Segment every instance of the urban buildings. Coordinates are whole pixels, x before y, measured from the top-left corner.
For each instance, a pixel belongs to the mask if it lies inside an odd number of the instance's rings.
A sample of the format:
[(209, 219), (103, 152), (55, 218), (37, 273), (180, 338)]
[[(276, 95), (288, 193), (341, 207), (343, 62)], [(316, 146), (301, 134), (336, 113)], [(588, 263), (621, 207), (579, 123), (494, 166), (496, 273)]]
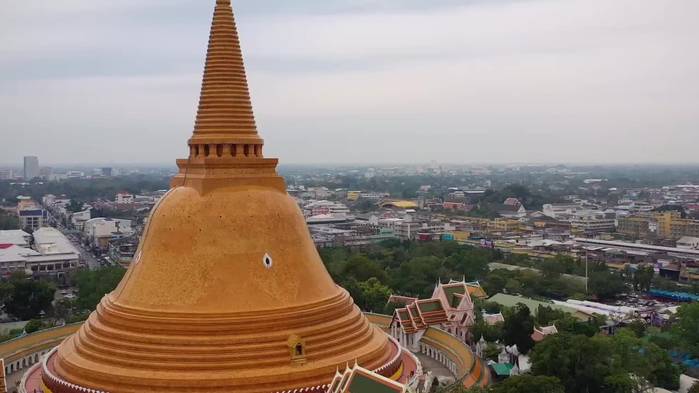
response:
[(80, 253), (62, 233), (55, 228), (43, 227), (37, 229), (31, 235), (23, 231), (0, 231), (0, 275), (5, 277), (16, 272), (21, 272), (39, 278), (46, 278), (61, 282), (67, 273), (75, 270), (79, 267)]
[(23, 174), (24, 180), (28, 181), (40, 176), (40, 172), (39, 161), (38, 157), (34, 156), (25, 156), (24, 161)]
[(32, 237), (30, 234), (22, 230), (2, 230), (0, 233), (0, 244), (5, 244), (14, 245), (27, 248), (30, 246)]
[(123, 219), (103, 218), (93, 218), (83, 222), (83, 231), (87, 240), (91, 247), (102, 250), (108, 250), (110, 241), (121, 238), (131, 236), (134, 232), (131, 221)]
[(138, 237), (132, 235), (127, 237), (112, 239), (114, 240), (109, 241), (108, 248), (108, 253), (110, 260), (114, 263), (126, 268), (131, 264), (136, 253), (139, 243)]
[(40, 254), (32, 256), (27, 259), (27, 268), (35, 275), (41, 277), (48, 277), (61, 281), (66, 273), (77, 269), (79, 265), (80, 253), (65, 236), (57, 229), (48, 227), (44, 227), (36, 230), (33, 234), (34, 242), (34, 249)]
[(133, 204), (134, 202), (135, 197), (133, 194), (125, 192), (121, 192), (116, 195), (116, 199), (115, 201), (118, 205)]
[(14, 173), (12, 169), (10, 168), (0, 168), (0, 180), (8, 180), (13, 179), (14, 175)]
[(27, 264), (26, 262), (29, 257), (39, 255), (36, 251), (26, 248), (11, 244), (4, 243), (0, 243), (0, 276), (6, 278), (15, 272), (27, 273)]
[(676, 210), (647, 213), (641, 213), (624, 217), (618, 220), (618, 232), (631, 238), (638, 239), (662, 239), (676, 241), (684, 237), (699, 237), (699, 220), (683, 218), (680, 212)]

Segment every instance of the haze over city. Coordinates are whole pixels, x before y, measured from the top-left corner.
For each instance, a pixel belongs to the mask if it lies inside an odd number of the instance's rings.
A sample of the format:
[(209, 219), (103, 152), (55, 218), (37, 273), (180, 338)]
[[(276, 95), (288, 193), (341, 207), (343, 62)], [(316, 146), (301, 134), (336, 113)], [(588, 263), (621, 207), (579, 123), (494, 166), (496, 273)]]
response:
[[(478, 162), (669, 163), (696, 162), (699, 85), (699, 57), (694, 49), (699, 28), (694, 19), (699, 12), (699, 3), (693, 0), (439, 1), (271, 1), (237, 0), (239, 24), (259, 128), (266, 138), (268, 155), (284, 157), (284, 163), (327, 163)], [(208, 9), (194, 0), (109, 1), (103, 0), (76, 0), (46, 3), (38, 0), (26, 0), (5, 8), (0, 16), (0, 41), (4, 51), (0, 65), (0, 126), (4, 142), (0, 146), (1, 163), (19, 163), (23, 155), (40, 155), (44, 163), (109, 162), (172, 163), (172, 156), (185, 156), (181, 141), (191, 133), (207, 35)]]

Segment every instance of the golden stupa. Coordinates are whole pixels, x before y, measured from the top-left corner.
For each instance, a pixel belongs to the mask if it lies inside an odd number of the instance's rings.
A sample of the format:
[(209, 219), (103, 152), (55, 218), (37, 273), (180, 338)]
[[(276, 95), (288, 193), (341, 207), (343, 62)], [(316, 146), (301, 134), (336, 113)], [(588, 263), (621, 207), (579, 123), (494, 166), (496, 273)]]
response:
[(286, 194), (285, 182), (276, 172), (277, 159), (263, 158), (263, 141), (257, 133), (240, 46), (230, 0), (217, 0), (212, 26), (197, 118), (188, 159), (178, 160), (179, 174), (173, 179), (172, 188), (154, 208), (133, 263), (117, 290), (106, 296), (81, 329), (50, 355), (42, 371), (44, 386), (53, 393), (82, 392), (142, 393), (147, 392), (242, 392), (323, 391), (338, 369), (355, 363), (388, 376), (400, 368), (400, 349), (388, 336), (368, 322), (345, 290), (337, 286), (324, 268), (296, 202)]

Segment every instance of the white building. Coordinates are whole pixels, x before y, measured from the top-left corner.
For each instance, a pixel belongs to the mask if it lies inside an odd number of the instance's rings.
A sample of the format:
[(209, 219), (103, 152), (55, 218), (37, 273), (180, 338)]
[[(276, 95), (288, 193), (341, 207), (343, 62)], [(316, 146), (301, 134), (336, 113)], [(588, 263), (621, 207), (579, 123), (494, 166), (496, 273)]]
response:
[(313, 201), (305, 205), (303, 209), (306, 216), (331, 215), (349, 215), (350, 209), (345, 205), (341, 203), (324, 200), (320, 200), (318, 201)]
[(18, 272), (26, 272), (27, 267), (26, 263), (28, 256), (36, 256), (40, 253), (30, 249), (11, 244), (0, 244), (0, 276), (7, 277), (13, 273)]
[[(24, 272), (32, 275), (60, 279), (68, 272), (78, 268), (80, 256), (79, 252), (63, 234), (55, 228), (45, 227), (36, 230), (33, 235), (34, 239), (33, 248), (28, 248), (29, 240), (24, 240), (32, 236), (20, 231), (3, 231), (6, 233), (0, 233), (1, 238), (0, 243), (0, 276), (6, 277), (15, 272)], [(13, 236), (16, 244), (3, 242), (12, 241)], [(23, 240), (25, 247), (18, 245)], [(9, 236), (7, 232), (13, 232)]]
[(583, 208), (577, 204), (544, 204), (542, 210), (543, 214), (549, 217), (556, 219), (563, 215), (572, 215)]
[(58, 230), (51, 227), (43, 227), (34, 232), (34, 250), (40, 255), (32, 255), (27, 258), (27, 269), (31, 270), (35, 275), (44, 276), (51, 276), (55, 278), (60, 278), (69, 271), (77, 269), (79, 262), (80, 254), (67, 237)]
[(92, 218), (91, 215), (91, 208), (89, 208), (80, 212), (72, 213), (70, 219), (73, 227), (80, 231), (83, 231), (85, 223)]
[(684, 236), (676, 242), (676, 248), (691, 249), (699, 249), (699, 238), (695, 237)]
[(132, 235), (134, 232), (131, 220), (104, 218), (92, 218), (84, 223), (83, 231), (92, 246), (98, 248), (106, 250), (110, 240), (124, 237)]
[(9, 180), (14, 178), (13, 170), (9, 168), (0, 168), (0, 180)]
[(0, 232), (0, 245), (15, 245), (20, 247), (29, 248), (32, 236), (28, 233), (22, 230), (4, 230)]
[(115, 200), (116, 204), (120, 205), (125, 204), (133, 204), (135, 199), (134, 195), (129, 193), (121, 192), (116, 195), (116, 199)]

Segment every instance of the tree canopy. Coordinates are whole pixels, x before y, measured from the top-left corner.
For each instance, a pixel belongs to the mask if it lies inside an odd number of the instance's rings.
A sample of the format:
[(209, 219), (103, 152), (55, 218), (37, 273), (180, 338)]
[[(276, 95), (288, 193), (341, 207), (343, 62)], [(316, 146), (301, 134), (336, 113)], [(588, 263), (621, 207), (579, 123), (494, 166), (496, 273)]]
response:
[(431, 295), (437, 280), (459, 279), (476, 280), (486, 276), (489, 262), (499, 259), (500, 255), (498, 251), (461, 245), (454, 242), (415, 243), (389, 240), (376, 245), (369, 246), (360, 250), (344, 248), (326, 248), (320, 250), (321, 257), (334, 280), (349, 291), (358, 305), (368, 311), (382, 312), (391, 293), (424, 298)]
[(531, 355), (532, 363), (532, 372), (536, 375), (554, 376), (560, 380), (567, 393), (586, 393), (590, 392), (609, 393), (639, 392), (651, 386), (658, 386), (669, 389), (676, 389), (679, 382), (679, 370), (666, 351), (653, 344), (638, 338), (632, 331), (623, 329), (612, 337), (597, 335), (592, 337), (562, 333), (548, 337), (534, 348)]
[(695, 356), (699, 357), (699, 303), (694, 303), (684, 305), (680, 307), (676, 316), (677, 320), (673, 327), (673, 335), (682, 343), (685, 350), (686, 350)]
[(15, 214), (10, 213), (4, 209), (0, 209), (0, 230), (10, 230), (19, 229), (19, 221)]
[(110, 267), (94, 271), (84, 270), (78, 272), (75, 277), (75, 281), (78, 289), (78, 297), (76, 303), (79, 309), (84, 310), (94, 310), (102, 298), (108, 293), (114, 290), (124, 276), (126, 270), (120, 267)]
[(534, 320), (529, 309), (526, 305), (520, 303), (513, 308), (508, 310), (504, 313), (505, 321), (502, 328), (504, 341), (508, 345), (517, 345), (519, 351), (526, 354), (534, 345), (531, 335), (534, 327)]
[(523, 375), (519, 376), (514, 376), (507, 379), (500, 383), (493, 385), (488, 392), (492, 393), (565, 393), (564, 388), (558, 379), (554, 377), (531, 375)]
[(55, 286), (51, 283), (43, 281), (36, 281), (29, 278), (20, 273), (12, 275), (8, 281), (0, 284), (0, 296), (2, 296), (5, 306), (5, 311), (9, 314), (14, 316), (22, 320), (27, 320), (39, 317), (43, 311), (47, 313), (51, 311), (51, 304), (53, 300), (55, 291)]

